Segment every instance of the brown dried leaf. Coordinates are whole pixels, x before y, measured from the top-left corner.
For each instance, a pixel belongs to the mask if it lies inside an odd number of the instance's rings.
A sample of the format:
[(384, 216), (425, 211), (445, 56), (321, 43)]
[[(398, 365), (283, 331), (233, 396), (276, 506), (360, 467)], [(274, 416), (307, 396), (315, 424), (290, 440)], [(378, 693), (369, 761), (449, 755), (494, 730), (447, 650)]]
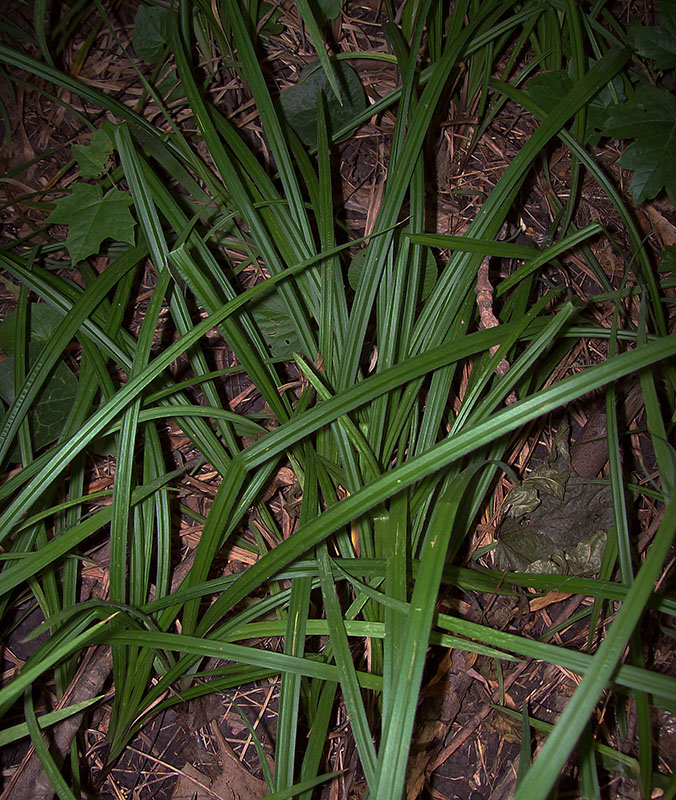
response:
[(223, 772), (213, 780), (203, 774), (191, 764), (185, 764), (172, 796), (172, 800), (259, 800), (268, 794), (266, 783), (253, 776), (238, 760), (229, 759), (228, 763), (224, 765)]
[(665, 247), (671, 245), (676, 244), (676, 227), (671, 223), (651, 204), (645, 204), (643, 208), (650, 221), (653, 228), (660, 238)]
[(534, 612), (538, 611), (548, 606), (562, 601), (572, 596), (571, 593), (565, 592), (559, 592), (549, 591), (545, 595), (537, 597), (529, 602), (530, 611)]

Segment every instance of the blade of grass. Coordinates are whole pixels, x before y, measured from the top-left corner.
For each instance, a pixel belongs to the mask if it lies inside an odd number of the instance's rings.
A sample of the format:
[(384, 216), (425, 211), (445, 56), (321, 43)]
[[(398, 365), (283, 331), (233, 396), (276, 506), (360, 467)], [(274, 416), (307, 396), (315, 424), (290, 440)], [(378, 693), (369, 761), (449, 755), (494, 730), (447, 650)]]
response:
[(57, 647), (53, 648), (49, 654), (36, 661), (28, 662), (12, 682), (0, 690), (0, 715), (4, 714), (9, 706), (18, 698), (42, 675), (63, 659), (80, 650), (91, 643), (109, 624), (116, 615), (116, 612), (109, 617), (75, 636), (71, 640), (61, 643)]
[[(61, 534), (58, 538), (53, 538), (37, 551), (23, 554), (20, 561), (5, 568), (0, 575), (0, 595), (4, 595), (50, 564), (68, 553), (88, 537), (110, 523), (112, 512), (112, 506), (107, 506)], [(130, 503), (133, 505), (152, 495), (174, 478), (184, 473), (185, 467), (162, 475), (154, 481), (133, 491)]]
[(26, 722), (33, 746), (39, 758), (46, 775), (61, 800), (76, 800), (54, 760), (42, 736), (33, 705), (32, 688), (28, 688), (24, 696), (24, 711)]
[(325, 543), (321, 543), (318, 548), (318, 565), (324, 605), (336, 662), (336, 666), (352, 732), (367, 782), (372, 786), (376, 772), (376, 755), (365, 709), (359, 687), (359, 683), (347, 637), (332, 574), (330, 561)]
[[(640, 265), (640, 274), (648, 287), (651, 299), (651, 310), (659, 336), (667, 336), (666, 324), (661, 306), (659, 291), (650, 261), (643, 243), (643, 237), (617, 189), (595, 160), (591, 154), (586, 151), (568, 131), (562, 129), (557, 133), (565, 145), (571, 149), (584, 165), (607, 195), (620, 215), (632, 242), (635, 257)], [(491, 85), (541, 119), (545, 117), (544, 112), (525, 93), (499, 81), (492, 81)], [(597, 65), (587, 75), (585, 79), (595, 70)]]
[[(438, 627), (520, 655), (545, 661), (587, 675), (592, 665), (592, 657), (563, 647), (555, 646), (493, 629), (486, 625), (478, 624), (443, 614), (438, 614), (436, 621)], [(628, 689), (637, 689), (653, 694), (663, 702), (674, 695), (676, 688), (676, 680), (670, 677), (628, 665), (619, 666), (614, 679), (615, 683)], [(363, 593), (384, 605), (404, 613), (408, 613), (410, 604), (396, 600), (361, 583), (344, 571), (347, 578)]]
[[(632, 777), (638, 777), (638, 763), (635, 759), (608, 746), (593, 740), (593, 737), (589, 743), (602, 760), (603, 764), (606, 769), (620, 768), (628, 771)], [(548, 734), (553, 729), (554, 725), (535, 718), (529, 717), (529, 723), (534, 729)], [(665, 789), (667, 785), (667, 779), (662, 775), (653, 773), (653, 784), (657, 787)], [(493, 706), (497, 710), (515, 720), (520, 719), (520, 715), (511, 709), (500, 706)], [(593, 800), (598, 797), (598, 793), (590, 792), (589, 797)]]
[[(176, 651), (194, 655), (225, 659), (270, 669), (277, 673), (286, 671), (301, 675), (337, 682), (339, 673), (337, 667), (309, 658), (300, 658), (284, 654), (207, 639), (179, 634), (160, 633), (151, 631), (110, 630), (103, 634), (98, 634), (102, 639), (112, 644), (140, 645), (158, 650)], [(364, 688), (379, 690), (382, 684), (381, 677), (360, 671), (356, 673), (360, 684)]]
[(529, 769), (532, 755), (531, 740), (531, 732), (528, 713), (528, 704), (524, 703), (521, 716), (522, 729), (518, 771), (517, 774), (515, 788), (518, 788)]
[[(40, 715), (37, 719), (37, 724), (41, 730), (43, 730), (85, 710), (103, 699), (104, 695), (100, 695), (83, 701), (57, 710)], [(21, 723), (19, 724), (5, 728), (0, 733), (0, 747), (4, 747), (30, 735), (27, 723)]]
[(413, 590), (404, 640), (395, 655), (398, 661), (393, 699), (389, 705), (390, 713), (384, 725), (383, 738), (379, 752), (375, 782), (370, 781), (375, 798), (399, 797), (403, 794), (409, 749), (411, 745), (414, 719), (426, 656), (428, 643), (444, 564), (454, 530), (454, 524), (470, 474), (463, 473), (435, 504), (425, 541), (419, 570)]
[(601, 793), (594, 749), (594, 740), (590, 722), (585, 727), (581, 735), (577, 750), (580, 764), (580, 787), (583, 800), (595, 800), (601, 796)]
[[(540, 126), (512, 161), (467, 231), (467, 235), (473, 237), (492, 237), (497, 235), (512, 201), (532, 164), (546, 144), (558, 133), (566, 122), (606, 83), (623, 67), (630, 55), (627, 50), (611, 50), (585, 75), (584, 79), (571, 90), (542, 122)], [(411, 352), (417, 352), (444, 338), (448, 325), (440, 327), (438, 323), (441, 319), (453, 320), (466, 293), (475, 279), (480, 257), (461, 254), (453, 258), (441, 276), (418, 320)]]
[(303, 23), (309, 33), (310, 39), (317, 55), (323, 70), (334, 94), (341, 106), (343, 105), (342, 93), (332, 64), (328, 56), (322, 34), (312, 9), (306, 0), (296, 0), (296, 4)]
[[(292, 786), (294, 781), (301, 689), (301, 676), (285, 673), (282, 677), (280, 691), (275, 758), (275, 775), (273, 787), (277, 790), (287, 789)], [(307, 623), (308, 620), (312, 578), (306, 577), (292, 583), (284, 644), (284, 653), (302, 658), (305, 652)], [(311, 448), (305, 447), (305, 471), (303, 483), (303, 502), (300, 521), (301, 525), (319, 513), (316, 473)]]

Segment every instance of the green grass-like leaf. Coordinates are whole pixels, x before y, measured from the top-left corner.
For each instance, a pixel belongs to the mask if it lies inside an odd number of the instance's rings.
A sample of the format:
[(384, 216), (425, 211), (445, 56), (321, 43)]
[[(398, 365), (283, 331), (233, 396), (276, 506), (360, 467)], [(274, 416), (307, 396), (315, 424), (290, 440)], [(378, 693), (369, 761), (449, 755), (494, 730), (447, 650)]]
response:
[(119, 242), (134, 244), (134, 220), (129, 210), (131, 199), (128, 195), (116, 189), (112, 189), (104, 196), (100, 186), (79, 183), (75, 185), (70, 195), (57, 201), (56, 207), (47, 220), (51, 224), (63, 224), (68, 226), (66, 244), (72, 261), (75, 266), (89, 256), (98, 254), (102, 242), (109, 238)]

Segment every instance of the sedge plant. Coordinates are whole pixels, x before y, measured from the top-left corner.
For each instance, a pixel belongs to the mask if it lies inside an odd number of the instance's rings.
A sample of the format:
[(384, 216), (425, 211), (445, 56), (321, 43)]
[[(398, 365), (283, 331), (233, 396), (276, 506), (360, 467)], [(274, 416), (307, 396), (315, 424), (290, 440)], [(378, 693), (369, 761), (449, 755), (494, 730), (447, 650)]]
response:
[[(83, 97), (116, 120), (95, 128), (71, 197), (92, 216), (88, 239), (58, 201), (48, 222), (69, 225), (68, 253), (82, 280), (75, 283), (48, 266), (59, 246), (45, 224), (32, 238), (0, 249), (0, 267), (20, 286), (13, 326), (13, 396), (0, 430), (0, 456), (8, 472), (0, 491), (0, 601), (4, 615), (30, 600), (39, 606), (49, 638), (0, 689), (0, 710), (7, 716), (20, 705), (26, 720), (2, 734), (1, 742), (28, 735), (59, 797), (73, 797), (79, 788), (77, 741), (73, 740), (68, 780), (40, 731), (86, 709), (95, 697), (37, 717), (36, 686), (49, 679), (63, 697), (90, 645), (109, 651), (112, 695), (107, 739), (111, 764), (152, 716), (180, 702), (278, 676), (279, 704), (269, 793), (275, 797), (317, 797), (328, 779), (324, 748), (339, 700), (345, 707), (369, 798), (402, 798), (423, 674), (430, 648), (458, 648), (492, 657), (506, 670), (519, 659), (539, 659), (576, 672), (582, 681), (529, 770), (526, 749), (516, 798), (547, 798), (571, 753), (577, 749), (583, 796), (599, 796), (598, 766), (628, 769), (646, 797), (656, 787), (674, 793), (673, 780), (657, 771), (649, 735), (641, 737), (636, 761), (595, 740), (592, 723), (596, 705), (607, 690), (632, 694), (642, 732), (650, 729), (650, 705), (674, 711), (676, 681), (645, 666), (637, 625), (646, 607), (673, 617), (676, 601), (653, 593), (676, 531), (673, 449), (667, 444), (673, 411), (675, 337), (670, 334), (665, 275), (656, 276), (649, 253), (617, 187), (592, 156), (587, 115), (601, 92), (617, 104), (632, 54), (600, 4), (585, 12), (571, 2), (409, 2), (401, 17), (387, 4), (387, 52), (352, 52), (330, 59), (323, 17), (310, 2), (297, 2), (324, 81), (311, 106), (312, 144), (294, 130), (261, 65), (266, 21), (256, 2), (181, 0), (175, 7), (141, 6), (157, 16), (153, 69), (138, 68), (143, 97), (133, 108), (58, 69), (71, 14), (50, 31), (43, 3), (35, 3), (37, 58), (3, 44), (0, 59), (6, 68)], [(507, 574), (462, 565), (479, 515), (490, 501), (503, 459), (524, 427), (605, 386), (615, 526), (603, 581), (571, 576)], [(427, 188), (433, 168), (428, 157), (442, 102), (459, 90), (460, 74), (479, 117), (478, 136), (510, 101), (534, 118), (533, 132), (489, 192), (461, 237), (437, 230)], [(538, 641), (437, 611), (441, 591), (509, 592), (519, 585), (579, 593), (619, 606), (596, 651), (586, 652)], [(615, 383), (638, 374), (660, 479), (653, 492), (664, 512), (641, 565), (631, 560), (635, 545), (619, 454)], [(387, 109), (395, 116), (383, 199), (371, 230), (355, 232), (342, 224), (335, 144)], [(555, 141), (571, 154), (570, 188), (545, 243), (517, 244), (500, 238), (506, 221), (519, 215), (525, 187)], [(625, 313), (625, 292), (611, 284), (591, 252), (605, 230), (573, 223), (583, 177), (595, 181), (627, 229), (637, 321)], [(201, 462), (216, 471), (219, 483), (184, 573), (176, 578), (176, 485)], [(73, 398), (54, 446), (36, 447), (31, 412), (73, 340), (81, 350)], [(610, 327), (601, 326), (561, 287), (542, 282), (543, 269), (574, 251), (586, 259), (615, 309)], [(233, 412), (221, 393), (225, 370), (212, 370), (207, 333), (218, 330), (265, 404), (265, 416)], [(240, 79), (255, 107), (265, 143), (264, 154), (236, 128), (209, 91), (221, 70)], [(397, 74), (397, 88), (363, 109), (350, 111), (344, 66), (353, 58), (380, 60)], [(292, 468), (302, 497), (297, 525), (284, 539), (264, 497), (280, 467)], [(499, 324), (481, 330), (475, 295), (479, 266), (490, 257), (514, 259), (518, 267), (495, 288)], [(105, 504), (89, 509), (88, 454), (103, 442), (113, 443), (114, 484)], [(109, 547), (107, 596), (77, 602), (88, 550), (103, 538)], [(605, 359), (559, 381), (549, 379), (578, 342), (592, 339), (605, 343)], [(550, 109), (524, 87), (530, 75), (568, 68), (565, 91)], [(138, 331), (127, 326), (135, 282), (149, 264), (154, 286)], [(166, 419), (188, 439), (195, 461), (177, 468), (162, 437)], [(48, 305), (57, 315), (43, 348), (30, 355), (33, 306)], [(220, 555), (235, 545), (253, 553), (250, 565), (231, 576), (214, 573)], [(275, 547), (244, 536), (253, 509), (270, 529)], [(157, 348), (156, 329), (168, 319), (175, 337)], [(110, 258), (99, 274), (87, 260), (102, 251)], [(179, 382), (170, 368), (181, 358), (190, 375)], [(103, 5), (96, 4), (97, 29), (111, 24)], [(252, 265), (265, 277), (251, 286), (243, 279)], [(275, 637), (281, 644), (273, 651), (251, 643)], [(163, 116), (159, 127), (147, 118), (151, 103)]]

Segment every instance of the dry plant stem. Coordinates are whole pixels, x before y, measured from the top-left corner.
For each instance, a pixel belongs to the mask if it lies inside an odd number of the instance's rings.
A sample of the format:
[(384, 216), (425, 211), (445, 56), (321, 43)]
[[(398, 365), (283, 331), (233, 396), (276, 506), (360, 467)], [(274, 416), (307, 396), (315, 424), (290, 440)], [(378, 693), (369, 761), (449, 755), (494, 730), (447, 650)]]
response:
[[(479, 328), (485, 329), (499, 326), (499, 321), (493, 313), (493, 287), (490, 281), (489, 272), (489, 266), (490, 256), (485, 256), (479, 268), (475, 290), (480, 317)], [(502, 378), (510, 368), (510, 363), (503, 357), (495, 370)], [(508, 406), (517, 401), (515, 393), (511, 392), (505, 401)], [(499, 348), (499, 345), (494, 345), (489, 351), (492, 357)]]
[[(479, 327), (482, 329), (487, 329), (499, 326), (499, 321), (495, 316), (493, 312), (493, 294), (494, 290), (489, 278), (489, 265), (490, 257), (486, 256), (483, 260), (479, 268), (475, 290), (480, 317), (480, 322)], [(496, 368), (496, 372), (502, 377), (506, 374), (510, 366), (507, 360), (503, 358)], [(489, 352), (492, 357), (499, 348), (499, 345), (494, 345)]]

